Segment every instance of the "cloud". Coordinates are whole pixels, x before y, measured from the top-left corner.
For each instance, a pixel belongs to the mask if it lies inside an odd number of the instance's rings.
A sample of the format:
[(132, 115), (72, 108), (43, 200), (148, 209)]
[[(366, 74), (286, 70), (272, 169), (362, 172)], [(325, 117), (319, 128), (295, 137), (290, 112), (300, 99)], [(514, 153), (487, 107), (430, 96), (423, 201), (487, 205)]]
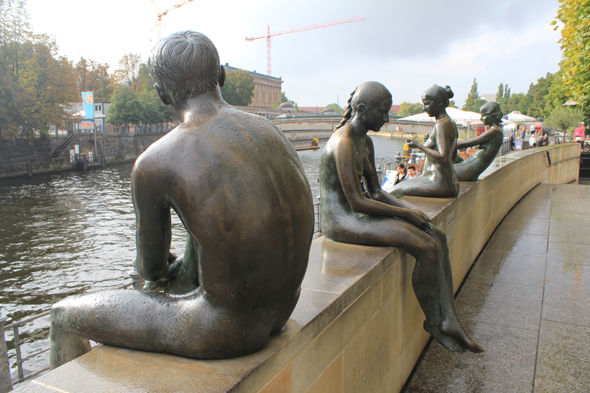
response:
[[(549, 25), (556, 15), (559, 4), (554, 0), (498, 0), (492, 1), (462, 0), (374, 0), (366, 3), (353, 0), (304, 0), (294, 1), (274, 0), (228, 1), (217, 3), (196, 0), (163, 18), (165, 33), (189, 29), (203, 32), (211, 38), (218, 48), (222, 62), (241, 68), (266, 73), (266, 39), (248, 42), (243, 38), (265, 35), (268, 24), (273, 32), (304, 26), (364, 16), (364, 21), (272, 37), (272, 75), (283, 77), (286, 95), (303, 106), (324, 105), (339, 100), (341, 106), (354, 86), (368, 80), (379, 80), (391, 89), (396, 102), (406, 101), (417, 102), (423, 90), (434, 83), (452, 85), (458, 104), (465, 98), (474, 77), (478, 80), (480, 93), (494, 93), (500, 82), (509, 83), (514, 91), (526, 91), (529, 85), (548, 71), (555, 72), (560, 58), (558, 34)], [(148, 0), (103, 0), (100, 7), (76, 0), (60, 0), (60, 8), (45, 0), (28, 0), (36, 32), (47, 32), (55, 36), (62, 53), (75, 60), (81, 56), (101, 62), (108, 62), (113, 70), (124, 53), (140, 53), (146, 60), (151, 46), (152, 29), (156, 17), (152, 6)], [(178, 0), (156, 0), (162, 10), (172, 5)]]

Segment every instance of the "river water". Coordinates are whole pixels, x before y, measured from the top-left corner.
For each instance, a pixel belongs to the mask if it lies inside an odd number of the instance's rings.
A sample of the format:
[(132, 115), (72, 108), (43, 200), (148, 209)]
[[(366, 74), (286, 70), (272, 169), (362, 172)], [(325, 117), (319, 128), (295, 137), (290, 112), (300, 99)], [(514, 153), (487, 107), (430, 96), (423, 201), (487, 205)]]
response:
[[(130, 282), (129, 274), (135, 255), (135, 220), (130, 191), (130, 175), (132, 163), (89, 172), (65, 172), (60, 174), (36, 176), (31, 179), (3, 180), (0, 185), (0, 312), (8, 317), (8, 323), (19, 320), (50, 308), (52, 304), (70, 295), (120, 286)], [(324, 141), (320, 150), (299, 152), (314, 198), (319, 194), (319, 163)], [(403, 149), (402, 140), (373, 136), (377, 159), (393, 160), (397, 152)], [(184, 252), (185, 233), (179, 219), (173, 213), (173, 228), (172, 251), (178, 255)], [(50, 323), (47, 316), (25, 326), (23, 338), (47, 330)], [(23, 356), (48, 347), (48, 339), (38, 338), (23, 347)], [(26, 369), (35, 370), (47, 365), (46, 353), (24, 364)], [(10, 351), (12, 364), (15, 351)], [(9, 330), (7, 340), (13, 339)]]

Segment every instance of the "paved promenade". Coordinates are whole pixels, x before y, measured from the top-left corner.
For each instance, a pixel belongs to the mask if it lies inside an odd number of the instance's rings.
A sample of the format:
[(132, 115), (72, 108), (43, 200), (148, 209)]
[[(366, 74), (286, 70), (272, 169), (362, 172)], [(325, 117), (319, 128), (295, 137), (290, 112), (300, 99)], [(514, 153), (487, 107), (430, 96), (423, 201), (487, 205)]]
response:
[(486, 351), (481, 354), (458, 355), (444, 350), (438, 342), (432, 342), (405, 392), (590, 392), (590, 186), (572, 185), (540, 185), (523, 198), (505, 218), (478, 258), (456, 300), (458, 312), (472, 336)]

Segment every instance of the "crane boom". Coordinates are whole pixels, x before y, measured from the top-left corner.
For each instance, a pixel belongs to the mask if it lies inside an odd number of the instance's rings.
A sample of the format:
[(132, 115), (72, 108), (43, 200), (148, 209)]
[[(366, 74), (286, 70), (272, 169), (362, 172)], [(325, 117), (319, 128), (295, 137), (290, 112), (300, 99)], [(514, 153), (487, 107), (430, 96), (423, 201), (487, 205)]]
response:
[(163, 16), (165, 16), (170, 12), (175, 10), (195, 0), (184, 0), (170, 7), (164, 11), (160, 12), (154, 0), (150, 0), (155, 8), (156, 10), (157, 18), (156, 25), (153, 27), (156, 31), (157, 39), (160, 40), (162, 36), (162, 20)]
[(267, 75), (271, 76), (271, 37), (281, 35), (299, 32), (326, 27), (348, 23), (365, 20), (364, 16), (363, 17), (355, 18), (319, 24), (310, 25), (288, 30), (285, 30), (273, 33), (270, 32), (270, 26), (267, 26), (267, 33), (265, 36), (255, 37), (250, 38), (246, 37), (246, 41), (251, 42), (259, 39), (266, 38), (267, 42)]

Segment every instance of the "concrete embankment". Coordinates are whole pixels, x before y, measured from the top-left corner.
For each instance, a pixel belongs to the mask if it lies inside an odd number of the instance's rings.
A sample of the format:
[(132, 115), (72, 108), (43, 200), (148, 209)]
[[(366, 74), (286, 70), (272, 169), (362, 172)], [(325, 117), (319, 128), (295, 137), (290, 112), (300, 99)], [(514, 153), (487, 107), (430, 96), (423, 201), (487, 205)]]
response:
[[(400, 392), (430, 338), (423, 328), (424, 315), (411, 287), (415, 259), (396, 248), (362, 246), (335, 242), (320, 237), (313, 242), (299, 301), (283, 331), (272, 337), (267, 346), (257, 353), (233, 359), (207, 361), (103, 346), (62, 366), (17, 389), (20, 393), (56, 391), (69, 392), (90, 391), (113, 392), (128, 391), (130, 386), (136, 391), (192, 391), (211, 392), (364, 392)], [(447, 236), (455, 289), (459, 288), (474, 262), (502, 220), (525, 195), (540, 184), (566, 184), (578, 180), (580, 150), (578, 145), (568, 144), (527, 150), (498, 157), (476, 182), (463, 182), (457, 198), (428, 198), (404, 197), (405, 202), (426, 213)], [(550, 342), (543, 328), (539, 340), (523, 330), (522, 320), (535, 320), (531, 310), (542, 305), (528, 293), (504, 290), (499, 296), (506, 307), (492, 315), (491, 324), (501, 320), (519, 320), (520, 331), (508, 330), (506, 324), (474, 335), (487, 350), (482, 355), (462, 355), (466, 366), (446, 371), (463, 382), (477, 371), (484, 378), (499, 375), (504, 376), (517, 369), (509, 360), (498, 366), (500, 358), (523, 360), (522, 355), (536, 349), (548, 359), (567, 364), (559, 358), (560, 347), (579, 347), (588, 333), (579, 327), (584, 321), (569, 319), (569, 326), (559, 327), (563, 337)], [(567, 296), (556, 296), (569, 290), (547, 285), (546, 296), (555, 302), (545, 309), (552, 314), (551, 319), (575, 314)], [(535, 240), (525, 236), (517, 245), (512, 236), (506, 236), (498, 243), (512, 246), (522, 254), (547, 250), (548, 237), (545, 231), (543, 240)], [(538, 368), (542, 374), (581, 378), (549, 361)], [(549, 206), (545, 200), (533, 205), (527, 199), (524, 214), (534, 214), (537, 208)], [(477, 305), (490, 300), (479, 289), (473, 296)], [(560, 201), (582, 203), (584, 199), (561, 194)], [(509, 275), (533, 268), (525, 265), (521, 270), (509, 270)], [(524, 359), (529, 366), (535, 359), (534, 355)], [(491, 330), (501, 339), (489, 340)], [(516, 335), (528, 338), (513, 344)], [(575, 295), (581, 298), (578, 286), (572, 287)], [(544, 321), (553, 332), (560, 330)], [(507, 355), (506, 348), (519, 344)], [(484, 288), (484, 283), (477, 283), (471, 287)], [(530, 255), (522, 255), (521, 260), (526, 262)], [(546, 230), (549, 219), (543, 219)], [(508, 305), (513, 316), (507, 315)], [(459, 361), (456, 354), (452, 362)]]

